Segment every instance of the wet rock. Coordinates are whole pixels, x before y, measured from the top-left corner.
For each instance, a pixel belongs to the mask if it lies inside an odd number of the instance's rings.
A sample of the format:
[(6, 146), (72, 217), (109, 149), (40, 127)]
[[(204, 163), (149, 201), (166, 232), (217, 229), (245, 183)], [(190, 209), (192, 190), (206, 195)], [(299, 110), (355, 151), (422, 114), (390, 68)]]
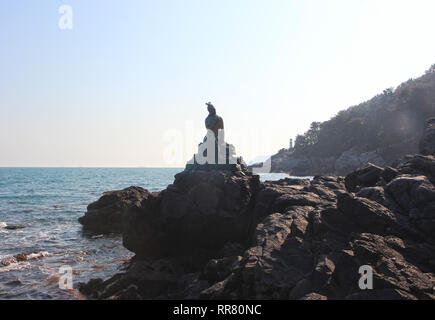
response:
[(4, 257), (0, 262), (0, 265), (4, 266), (8, 266), (12, 264), (26, 261), (31, 260), (40, 259), (45, 257), (49, 255), (49, 253), (45, 251), (37, 251), (33, 252), (25, 252), (17, 254)]
[(142, 188), (138, 187), (130, 187), (123, 190), (105, 192), (103, 196), (97, 201), (89, 205), (84, 216), (79, 218), (78, 220), (83, 226), (85, 230), (87, 230), (99, 233), (121, 233), (123, 229), (123, 216), (125, 211), (133, 207), (141, 206), (139, 205), (144, 200), (154, 196), (153, 194)]
[(4, 227), (4, 229), (9, 230), (17, 230), (25, 228), (24, 226), (12, 225), (8, 225)]
[(9, 281), (5, 284), (8, 286), (18, 286), (22, 285), (22, 282), (18, 279), (10, 281)]
[(99, 295), (101, 290), (103, 290), (104, 286), (104, 282), (103, 279), (99, 278), (97, 279), (91, 279), (89, 282), (85, 283), (79, 283), (78, 286), (79, 291), (83, 294), (91, 298), (98, 298)]

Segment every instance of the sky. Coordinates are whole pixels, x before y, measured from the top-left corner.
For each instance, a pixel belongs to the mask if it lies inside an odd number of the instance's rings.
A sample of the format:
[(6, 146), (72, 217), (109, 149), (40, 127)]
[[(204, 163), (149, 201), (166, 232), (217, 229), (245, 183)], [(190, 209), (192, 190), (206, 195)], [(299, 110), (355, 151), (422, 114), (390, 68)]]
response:
[[(307, 131), (311, 122), (328, 120), (339, 111), (367, 100), (384, 90), (421, 75), (435, 62), (435, 44), (433, 40), (435, 1), (367, 0), (150, 0), (38, 0), (0, 1), (0, 166), (79, 167), (181, 167), (189, 160), (205, 134), (204, 120), (207, 115), (205, 103), (211, 101), (224, 120), (226, 141), (235, 145), (237, 153), (248, 161), (258, 156), (273, 154), (289, 145), (289, 139)], [(72, 9), (72, 29), (60, 29), (59, 20), (64, 16), (58, 10), (65, 4)]]

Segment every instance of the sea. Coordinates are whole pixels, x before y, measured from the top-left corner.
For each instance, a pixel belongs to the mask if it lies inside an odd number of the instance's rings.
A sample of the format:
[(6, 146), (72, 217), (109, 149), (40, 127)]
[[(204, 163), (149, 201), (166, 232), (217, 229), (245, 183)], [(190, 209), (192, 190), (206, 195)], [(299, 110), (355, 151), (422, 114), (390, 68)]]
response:
[[(103, 235), (83, 232), (82, 228), (77, 219), (85, 214), (87, 205), (99, 199), (105, 191), (123, 189), (130, 186), (140, 186), (151, 191), (161, 191), (174, 181), (174, 175), (184, 169), (178, 168), (0, 168), (0, 299), (36, 299), (40, 300), (63, 299), (84, 299), (77, 289), (78, 284), (94, 278), (106, 279), (115, 274), (124, 271), (134, 254), (123, 247), (121, 236), (115, 234)], [(273, 181), (288, 177), (285, 173), (259, 174), (262, 181)]]

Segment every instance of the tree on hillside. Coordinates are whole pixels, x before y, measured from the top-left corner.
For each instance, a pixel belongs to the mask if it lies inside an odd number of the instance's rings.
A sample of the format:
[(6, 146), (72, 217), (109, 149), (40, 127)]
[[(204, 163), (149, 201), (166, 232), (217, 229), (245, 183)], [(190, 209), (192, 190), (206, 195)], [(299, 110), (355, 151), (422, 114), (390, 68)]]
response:
[(394, 92), (394, 88), (392, 87), (385, 89), (383, 92), (384, 95), (392, 95)]
[(396, 145), (400, 145), (405, 141), (419, 138), (421, 131), (426, 119), (435, 116), (435, 64), (426, 72), (426, 76), (415, 79), (410, 79), (396, 88), (388, 88), (370, 100), (341, 111), (329, 120), (324, 122), (313, 122), (305, 134), (296, 136), (294, 153), (307, 156), (326, 157), (337, 156), (356, 146), (361, 150), (372, 150), (386, 148)]
[(435, 64), (433, 64), (426, 72), (426, 74), (431, 74), (435, 73)]
[(308, 145), (313, 145), (317, 143), (318, 141), (318, 137), (321, 127), (321, 122), (312, 122), (309, 130), (307, 131), (306, 136)]
[(295, 149), (298, 150), (304, 149), (308, 144), (307, 145), (307, 140), (305, 136), (303, 135), (297, 135), (295, 141)]

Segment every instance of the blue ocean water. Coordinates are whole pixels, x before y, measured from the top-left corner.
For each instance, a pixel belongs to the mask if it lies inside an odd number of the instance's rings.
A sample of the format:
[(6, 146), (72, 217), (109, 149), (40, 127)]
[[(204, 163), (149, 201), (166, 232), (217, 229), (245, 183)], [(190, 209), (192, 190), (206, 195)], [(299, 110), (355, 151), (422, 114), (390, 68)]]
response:
[[(174, 175), (183, 169), (170, 168), (0, 168), (0, 299), (74, 299), (81, 298), (77, 290), (63, 290), (59, 288), (59, 268), (63, 266), (71, 267), (73, 271), (73, 284), (75, 288), (79, 282), (86, 282), (92, 278), (107, 278), (123, 269), (133, 254), (122, 246), (122, 238), (118, 235), (99, 235), (83, 233), (81, 226), (77, 220), (86, 210), (87, 205), (96, 200), (106, 191), (122, 189), (134, 185), (143, 187), (151, 191), (161, 191), (174, 181)], [(284, 174), (261, 174), (261, 180), (277, 180), (288, 176)], [(12, 257), (27, 252), (25, 261), (17, 261)], [(25, 227), (21, 229), (9, 230), (4, 227), (13, 225)]]

